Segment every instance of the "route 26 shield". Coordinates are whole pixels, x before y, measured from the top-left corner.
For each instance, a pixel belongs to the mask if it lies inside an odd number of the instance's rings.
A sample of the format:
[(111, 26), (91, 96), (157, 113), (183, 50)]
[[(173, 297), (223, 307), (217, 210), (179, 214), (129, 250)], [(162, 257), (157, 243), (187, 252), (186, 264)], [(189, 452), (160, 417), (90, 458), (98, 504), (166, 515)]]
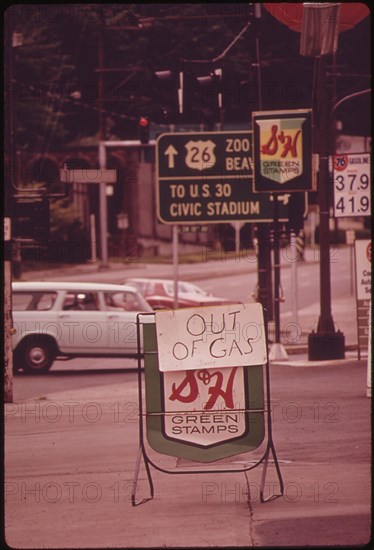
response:
[(202, 171), (213, 167), (216, 163), (216, 157), (214, 153), (214, 149), (216, 145), (213, 141), (209, 140), (205, 140), (191, 141), (193, 140), (186, 142), (185, 147), (187, 151), (185, 162), (188, 168), (197, 170)]

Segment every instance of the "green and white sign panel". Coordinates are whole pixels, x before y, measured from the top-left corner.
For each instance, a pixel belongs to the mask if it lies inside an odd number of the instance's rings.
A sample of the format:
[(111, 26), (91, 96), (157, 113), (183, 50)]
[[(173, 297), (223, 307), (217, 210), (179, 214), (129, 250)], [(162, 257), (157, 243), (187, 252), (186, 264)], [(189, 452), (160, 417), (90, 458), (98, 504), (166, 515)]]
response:
[(159, 312), (155, 314), (156, 324), (144, 324), (144, 358), (146, 387), (147, 439), (152, 448), (161, 453), (200, 462), (209, 462), (256, 449), (262, 442), (265, 435), (263, 366), (267, 359), (264, 323), (261, 304), (241, 304), (234, 306), (222, 306)]

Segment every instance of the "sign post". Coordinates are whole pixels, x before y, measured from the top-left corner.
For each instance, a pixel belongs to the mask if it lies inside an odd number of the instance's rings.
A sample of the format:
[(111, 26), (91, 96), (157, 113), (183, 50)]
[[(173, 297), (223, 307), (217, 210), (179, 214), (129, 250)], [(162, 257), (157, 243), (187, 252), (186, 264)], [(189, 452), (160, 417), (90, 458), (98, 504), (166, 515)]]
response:
[(5, 247), (4, 262), (4, 344), (4, 403), (13, 403), (13, 362), (12, 335), (14, 332), (12, 314), (12, 238), (11, 217), (4, 217), (4, 243)]
[[(265, 324), (261, 304), (239, 304), (227, 306), (215, 306), (173, 311), (161, 311), (154, 314), (139, 314), (137, 323), (138, 345), (139, 446), (133, 484), (132, 503), (136, 507), (137, 480), (139, 476), (141, 457), (144, 461), (150, 488), (150, 498), (154, 497), (150, 465), (160, 471), (173, 474), (239, 472), (250, 470), (262, 463), (264, 467), (260, 490), (261, 502), (265, 502), (263, 496), (266, 472), (269, 456), (272, 451), (280, 488), (280, 495), (273, 495), (271, 499), (283, 494), (283, 483), (272, 438), (270, 406), (270, 383)], [(237, 468), (184, 469), (168, 470), (155, 463), (146, 451), (143, 415), (146, 419), (147, 443), (154, 451), (166, 455), (202, 463), (220, 460), (259, 448), (264, 440), (267, 426), (267, 439), (265, 451), (260, 459), (252, 466)], [(141, 328), (143, 332), (145, 396), (146, 413), (143, 413), (142, 371), (140, 357)], [(264, 377), (264, 368), (266, 376), (266, 392)], [(148, 322), (153, 315), (155, 322)]]
[[(66, 167), (60, 170), (60, 178), (61, 182), (70, 183), (70, 184), (74, 183), (99, 184), (100, 210), (100, 225), (101, 247), (101, 267), (108, 267), (108, 254), (107, 231), (107, 209), (106, 184), (116, 183), (117, 174), (116, 170), (108, 170), (103, 168), (99, 169), (69, 169)], [(100, 152), (102, 158), (104, 149), (101, 145)], [(101, 159), (101, 165), (103, 162)]]

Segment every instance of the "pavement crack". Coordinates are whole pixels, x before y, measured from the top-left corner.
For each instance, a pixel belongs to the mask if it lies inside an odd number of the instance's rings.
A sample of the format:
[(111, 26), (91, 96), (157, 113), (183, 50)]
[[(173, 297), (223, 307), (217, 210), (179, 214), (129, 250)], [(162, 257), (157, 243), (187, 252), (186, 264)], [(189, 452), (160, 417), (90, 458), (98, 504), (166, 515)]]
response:
[(249, 546), (257, 546), (257, 545), (254, 539), (254, 511), (252, 507), (250, 485), (248, 477), (247, 472), (244, 472), (246, 480), (247, 488), (247, 503), (249, 511), (249, 516), (250, 520), (249, 525), (249, 536), (250, 542)]

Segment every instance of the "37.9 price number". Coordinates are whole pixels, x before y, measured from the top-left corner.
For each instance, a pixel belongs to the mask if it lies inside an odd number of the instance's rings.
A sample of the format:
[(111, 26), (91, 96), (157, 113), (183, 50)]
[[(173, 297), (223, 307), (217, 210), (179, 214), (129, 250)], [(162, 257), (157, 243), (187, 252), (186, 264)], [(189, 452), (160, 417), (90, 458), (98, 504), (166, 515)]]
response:
[(348, 174), (339, 174), (334, 177), (334, 213), (335, 217), (362, 216), (370, 215), (371, 211), (370, 202), (370, 179), (368, 174), (364, 173), (352, 173)]

